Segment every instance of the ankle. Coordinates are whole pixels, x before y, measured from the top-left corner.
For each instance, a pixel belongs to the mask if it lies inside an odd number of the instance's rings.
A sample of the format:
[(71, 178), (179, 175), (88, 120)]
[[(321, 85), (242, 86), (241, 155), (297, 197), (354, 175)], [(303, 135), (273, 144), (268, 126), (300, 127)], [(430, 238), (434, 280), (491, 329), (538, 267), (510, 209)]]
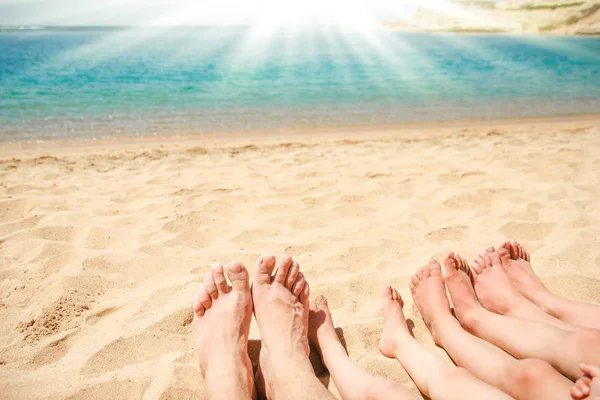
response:
[[(272, 398), (285, 397), (285, 391), (289, 390), (290, 382), (295, 382), (305, 375), (314, 376), (314, 371), (309, 359), (302, 353), (284, 355), (280, 354), (272, 357), (269, 353), (264, 354), (264, 362), (261, 361), (261, 370), (263, 375), (267, 393), (270, 393)], [(263, 354), (261, 354), (261, 360), (263, 359)]]
[(347, 358), (348, 354), (342, 344), (338, 339), (334, 341), (330, 341), (325, 343), (321, 342), (320, 345), (320, 352), (322, 360), (324, 366), (328, 368), (330, 365), (334, 364), (335, 360), (342, 358)]
[(534, 299), (534, 303), (541, 309), (545, 312), (549, 314), (558, 318), (564, 314), (569, 312), (568, 301), (556, 295), (551, 292), (545, 290), (543, 291), (539, 291), (531, 294)]
[(243, 358), (232, 356), (224, 356), (212, 364), (203, 374), (206, 393), (218, 393), (220, 398), (225, 394), (230, 393), (238, 397), (243, 393), (245, 398), (249, 399), (253, 397), (254, 387), (254, 383), (252, 367), (249, 357), (247, 355)]
[(207, 376), (209, 372), (216, 373), (224, 369), (228, 371), (236, 368), (236, 366), (241, 365), (245, 366), (250, 363), (250, 361), (247, 350), (247, 345), (241, 345), (233, 348), (227, 346), (222, 350), (216, 347), (212, 348), (210, 352), (205, 354), (201, 354), (199, 358), (199, 365), (203, 377)]
[(447, 331), (449, 327), (460, 326), (460, 322), (450, 314), (440, 316), (433, 320), (428, 324), (427, 324), (432, 336), (432, 338), (437, 345), (442, 345)]

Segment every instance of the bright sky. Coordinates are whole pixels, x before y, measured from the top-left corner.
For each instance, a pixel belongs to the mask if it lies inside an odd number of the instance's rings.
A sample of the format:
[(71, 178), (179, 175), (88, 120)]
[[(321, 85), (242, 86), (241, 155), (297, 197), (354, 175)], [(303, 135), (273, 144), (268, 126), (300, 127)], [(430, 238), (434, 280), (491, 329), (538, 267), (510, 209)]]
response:
[[(0, 0), (0, 25), (61, 25), (80, 26), (103, 25), (214, 25), (264, 22), (270, 24), (298, 24), (319, 22), (323, 23), (354, 24), (369, 23), (376, 19), (393, 19), (409, 14), (414, 10), (417, 0), (77, 0)], [(438, 0), (430, 0), (426, 2), (433, 5)]]

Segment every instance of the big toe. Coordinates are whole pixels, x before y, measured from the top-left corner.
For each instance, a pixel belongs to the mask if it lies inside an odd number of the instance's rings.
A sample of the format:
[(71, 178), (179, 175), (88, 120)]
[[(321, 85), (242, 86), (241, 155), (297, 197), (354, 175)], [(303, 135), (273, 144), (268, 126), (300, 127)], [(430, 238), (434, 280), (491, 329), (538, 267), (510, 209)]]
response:
[(227, 270), (227, 274), (231, 282), (231, 286), (234, 291), (249, 291), (249, 275), (248, 271), (242, 263), (236, 261), (232, 261), (228, 266)]
[(457, 273), (458, 272), (459, 264), (457, 259), (456, 258), (454, 253), (450, 253), (445, 257), (444, 262), (443, 275), (447, 278)]
[(328, 304), (327, 300), (324, 296), (320, 295), (317, 296), (313, 298), (310, 298), (310, 309), (314, 311), (323, 310), (328, 310)]
[(382, 295), (382, 308), (384, 319), (387, 319), (391, 314), (402, 310), (403, 305), (403, 301), (400, 295), (397, 290), (390, 286), (388, 286), (383, 290)]
[(276, 264), (276, 260), (274, 256), (270, 254), (265, 254), (260, 257), (257, 261), (256, 266), (256, 270), (254, 278), (254, 282), (259, 285), (270, 284), (271, 282), (271, 276)]

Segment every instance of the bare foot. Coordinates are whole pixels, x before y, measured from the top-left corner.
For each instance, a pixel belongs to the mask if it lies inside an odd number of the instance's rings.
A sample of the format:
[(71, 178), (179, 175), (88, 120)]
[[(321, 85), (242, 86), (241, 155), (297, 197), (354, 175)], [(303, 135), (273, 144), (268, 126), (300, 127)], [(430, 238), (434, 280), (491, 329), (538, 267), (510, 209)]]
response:
[(437, 261), (431, 260), (428, 264), (423, 266), (412, 276), (409, 285), (414, 301), (425, 323), (431, 332), (434, 340), (438, 343), (440, 325), (443, 325), (443, 320), (447, 318), (453, 319), (445, 289), (444, 282), (442, 278), (441, 267)]
[(581, 364), (580, 368), (584, 375), (576, 381), (570, 392), (571, 396), (574, 400), (586, 399), (593, 400), (600, 400), (600, 367), (593, 366), (591, 365)]
[(473, 269), (475, 273), (474, 285), (477, 296), (481, 304), (488, 310), (498, 314), (524, 317), (539, 310), (536, 305), (532, 303), (523, 296), (511, 282), (504, 270), (499, 253), (493, 247), (489, 247), (487, 250), (479, 254), (474, 260)]
[(193, 323), (195, 330), (201, 372), (205, 380), (205, 394), (207, 398), (215, 398), (250, 399), (255, 397), (255, 388), (252, 376), (252, 367), (247, 351), (249, 329), (252, 315), (252, 299), (250, 291), (248, 272), (242, 264), (234, 261), (228, 265), (227, 274), (231, 282), (231, 287), (227, 282), (222, 265), (214, 264), (193, 304), (194, 316)]
[(457, 254), (449, 253), (444, 260), (444, 267), (443, 272), (444, 280), (449, 291), (452, 301), (455, 315), (462, 325), (466, 327), (470, 326), (472, 322), (472, 314), (482, 310), (481, 305), (478, 300), (473, 285), (474, 276), (467, 262)]
[(403, 307), (404, 303), (400, 295), (395, 288), (387, 286), (382, 293), (382, 308), (384, 319), (384, 326), (379, 347), (382, 354), (389, 358), (396, 358), (397, 350), (401, 344), (400, 335), (411, 335), (403, 312)]
[(509, 242), (507, 241), (502, 243), (498, 248), (498, 253), (500, 257), (503, 268), (507, 275), (518, 290), (526, 297), (533, 301), (532, 299), (537, 292), (549, 292), (536, 275), (530, 263), (530, 255), (525, 248), (515, 241)]
[(310, 300), (310, 308), (308, 330), (308, 337), (310, 342), (317, 351), (323, 356), (321, 346), (329, 346), (333, 343), (337, 343), (341, 344), (336, 332), (326, 298), (323, 296), (318, 296), (315, 298)]
[(290, 364), (306, 361), (309, 365), (308, 356), (310, 349), (307, 338), (309, 305), (309, 286), (299, 269), (299, 265), (288, 256), (284, 256), (280, 259), (276, 274), (272, 275), (277, 261), (273, 255), (263, 255), (257, 262), (256, 273), (253, 280), (252, 295), (254, 306), (254, 313), (261, 333), (262, 343), (257, 381), (259, 392), (263, 392), (268, 398), (272, 398), (275, 390), (270, 383), (278, 380), (270, 378), (282, 368), (290, 368)]

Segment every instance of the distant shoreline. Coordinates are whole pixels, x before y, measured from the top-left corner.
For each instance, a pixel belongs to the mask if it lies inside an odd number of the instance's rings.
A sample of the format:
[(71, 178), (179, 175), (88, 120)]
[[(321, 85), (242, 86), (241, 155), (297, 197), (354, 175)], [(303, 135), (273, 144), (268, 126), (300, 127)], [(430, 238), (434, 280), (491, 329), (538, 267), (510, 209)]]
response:
[(0, 160), (10, 158), (19, 152), (38, 151), (42, 153), (51, 149), (70, 149), (76, 151), (106, 147), (130, 148), (134, 149), (141, 145), (150, 145), (154, 146), (179, 144), (184, 145), (206, 142), (228, 143), (233, 142), (252, 142), (256, 140), (267, 141), (271, 140), (291, 142), (297, 140), (310, 140), (327, 138), (334, 139), (339, 137), (368, 140), (375, 140), (379, 137), (406, 135), (410, 138), (417, 139), (418, 135), (446, 131), (460, 131), (467, 135), (469, 130), (474, 129), (482, 130), (509, 128), (514, 129), (547, 126), (553, 129), (560, 126), (578, 126), (585, 125), (600, 126), (600, 113), (589, 114), (523, 118), (519, 117), (511, 118), (458, 120), (366, 125), (354, 125), (330, 127), (275, 129), (260, 129), (244, 131), (218, 131), (190, 134), (172, 134), (86, 138), (54, 139), (38, 141), (0, 142)]
[[(223, 26), (176, 26), (172, 27), (166, 26), (44, 26), (4, 27), (0, 26), (0, 33), (25, 33), (48, 32), (115, 32), (133, 30), (192, 30), (233, 29), (238, 30), (251, 29), (251, 25), (225, 25)], [(434, 29), (413, 29), (402, 27), (396, 27), (383, 24), (376, 28), (382, 32), (391, 32), (415, 34), (437, 34), (441, 33), (462, 34), (482, 34), (516, 36), (570, 36), (593, 37), (600, 36), (600, 31), (568, 33), (564, 32), (544, 31), (531, 32), (525, 31), (516, 31), (508, 29), (494, 28), (480, 28), (458, 27)], [(340, 29), (332, 26), (331, 29)]]

